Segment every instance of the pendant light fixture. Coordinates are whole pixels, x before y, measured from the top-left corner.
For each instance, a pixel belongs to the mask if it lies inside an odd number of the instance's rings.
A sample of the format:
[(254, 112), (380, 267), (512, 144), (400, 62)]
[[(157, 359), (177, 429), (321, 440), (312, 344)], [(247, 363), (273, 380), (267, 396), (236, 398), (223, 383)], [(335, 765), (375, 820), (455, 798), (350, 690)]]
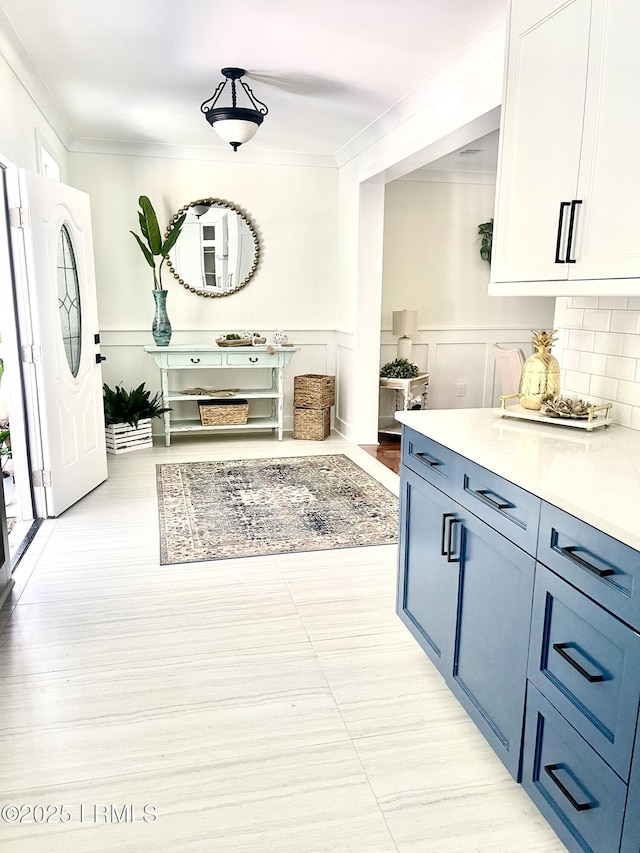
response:
[[(225, 79), (219, 84), (212, 96), (202, 103), (201, 110), (220, 138), (229, 143), (236, 152), (239, 146), (252, 138), (268, 112), (268, 108), (254, 96), (248, 85), (241, 79), (246, 73), (245, 69), (229, 67), (220, 70)], [(231, 81), (231, 106), (215, 106), (229, 81)], [(237, 107), (237, 81), (251, 103), (251, 107)]]

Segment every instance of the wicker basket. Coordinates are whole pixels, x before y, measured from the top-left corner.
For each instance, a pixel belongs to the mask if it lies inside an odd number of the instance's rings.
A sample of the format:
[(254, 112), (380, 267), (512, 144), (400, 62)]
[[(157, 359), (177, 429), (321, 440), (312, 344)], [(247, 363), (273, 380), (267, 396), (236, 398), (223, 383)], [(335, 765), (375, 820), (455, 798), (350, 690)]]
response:
[(213, 400), (203, 401), (198, 403), (201, 423), (205, 426), (240, 425), (247, 423), (248, 415), (248, 401), (241, 399), (225, 399), (223, 400)]
[(298, 408), (294, 408), (294, 418), (293, 439), (319, 440), (324, 440), (330, 435), (330, 408), (326, 407), (320, 409)]
[(312, 409), (321, 409), (333, 406), (335, 402), (335, 376), (310, 374), (294, 376), (294, 407)]

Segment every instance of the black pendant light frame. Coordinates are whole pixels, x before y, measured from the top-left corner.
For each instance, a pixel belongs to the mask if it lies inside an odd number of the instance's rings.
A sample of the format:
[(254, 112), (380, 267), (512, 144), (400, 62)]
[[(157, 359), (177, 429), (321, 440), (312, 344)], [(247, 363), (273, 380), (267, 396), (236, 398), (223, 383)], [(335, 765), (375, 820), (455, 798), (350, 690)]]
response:
[[(258, 126), (262, 124), (264, 117), (268, 112), (267, 106), (256, 98), (249, 86), (242, 78), (246, 73), (246, 69), (231, 67), (220, 69), (225, 79), (219, 84), (212, 96), (202, 103), (201, 110), (205, 115), (208, 122), (213, 126), (216, 121), (227, 120), (239, 120), (252, 122)], [(237, 107), (237, 80), (254, 107)], [(222, 93), (231, 80), (231, 106), (219, 107), (215, 106)], [(241, 143), (231, 142), (235, 152)]]

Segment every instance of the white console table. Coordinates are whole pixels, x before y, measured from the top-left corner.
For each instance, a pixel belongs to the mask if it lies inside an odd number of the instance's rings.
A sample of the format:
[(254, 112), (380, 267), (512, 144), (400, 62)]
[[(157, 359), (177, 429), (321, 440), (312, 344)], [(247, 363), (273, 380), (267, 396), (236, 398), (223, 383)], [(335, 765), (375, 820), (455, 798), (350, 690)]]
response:
[[(180, 371), (191, 370), (208, 371), (231, 370), (265, 370), (269, 372), (270, 385), (260, 388), (235, 389), (233, 395), (224, 394), (224, 399), (242, 398), (249, 401), (249, 416), (246, 424), (203, 426), (199, 419), (174, 420), (171, 412), (164, 413), (165, 446), (170, 446), (171, 435), (190, 432), (206, 431), (260, 429), (270, 428), (277, 431), (279, 440), (283, 439), (284, 407), (284, 368), (299, 348), (274, 346), (234, 347), (222, 347), (214, 345), (145, 346), (144, 350), (152, 357), (160, 369), (163, 406), (170, 406), (177, 401), (191, 401), (197, 409), (198, 401), (209, 400), (216, 397), (215, 392), (204, 394), (185, 393), (175, 387), (177, 380), (173, 375), (180, 376)], [(271, 401), (271, 412), (269, 416), (251, 416), (251, 400), (266, 399)], [(233, 386), (225, 379), (226, 385), (220, 385), (220, 389)], [(210, 381), (199, 383), (207, 388)]]
[[(379, 388), (394, 390), (396, 400), (395, 405), (396, 411), (408, 411), (411, 407), (411, 401), (413, 396), (413, 389), (417, 386), (422, 386), (418, 395), (420, 400), (420, 409), (427, 408), (430, 377), (429, 373), (423, 373), (411, 378), (379, 378)], [(379, 429), (379, 432), (387, 434), (400, 435), (401, 429), (399, 422), (395, 422)]]

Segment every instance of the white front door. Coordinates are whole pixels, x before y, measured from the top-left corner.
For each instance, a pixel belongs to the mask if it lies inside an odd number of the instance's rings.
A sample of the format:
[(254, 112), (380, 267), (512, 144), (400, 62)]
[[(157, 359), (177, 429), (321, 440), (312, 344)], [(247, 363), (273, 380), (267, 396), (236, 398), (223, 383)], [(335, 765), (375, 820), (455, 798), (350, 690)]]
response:
[(57, 516), (105, 480), (107, 475), (96, 291), (89, 195), (33, 173), (21, 172), (21, 205), (29, 211), (28, 224), (24, 231), (33, 338), (33, 355), (42, 443), (42, 488), (45, 494), (47, 516)]

